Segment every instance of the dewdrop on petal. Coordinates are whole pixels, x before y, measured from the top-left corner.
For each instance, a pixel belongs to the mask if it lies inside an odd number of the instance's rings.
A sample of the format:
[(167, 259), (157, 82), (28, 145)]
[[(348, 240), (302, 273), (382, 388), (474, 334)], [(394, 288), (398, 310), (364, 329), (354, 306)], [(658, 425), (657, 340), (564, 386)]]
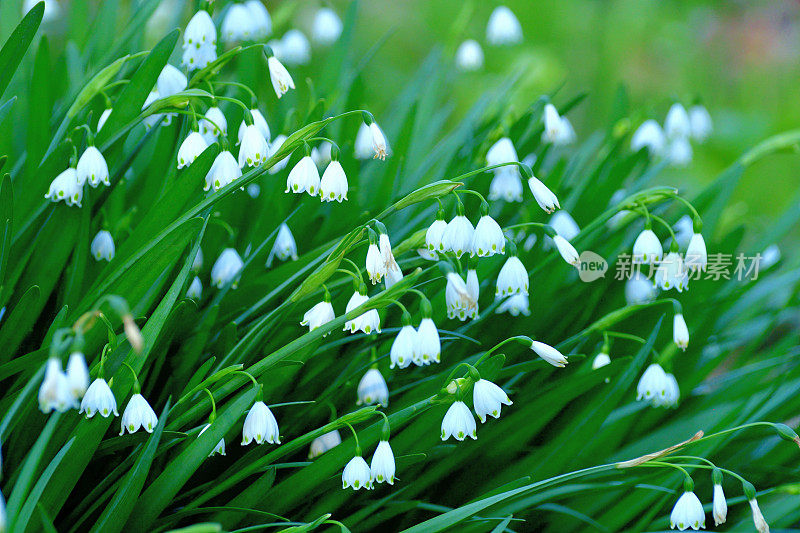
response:
[(691, 133), (691, 126), (689, 117), (685, 108), (679, 103), (674, 103), (670, 108), (666, 116), (664, 124), (665, 135), (670, 139), (677, 138), (687, 138)]
[(221, 25), (221, 37), (224, 42), (230, 43), (253, 39), (258, 30), (255, 25), (256, 21), (251, 12), (244, 4), (238, 3), (232, 3), (226, 12)]
[(341, 444), (341, 436), (338, 430), (333, 430), (318, 437), (313, 440), (310, 446), (308, 457), (309, 459), (313, 459), (325, 453), (331, 449)]
[(69, 358), (66, 369), (66, 375), (68, 379), (70, 390), (72, 394), (75, 398), (79, 398), (83, 397), (89, 386), (89, 370), (83, 353), (79, 352), (72, 352)]
[(374, 482), (381, 483), (386, 482), (392, 486), (395, 478), (396, 467), (395, 460), (392, 449), (388, 441), (382, 439), (377, 446), (372, 458), (370, 465), (371, 477)]
[(711, 133), (713, 129), (713, 125), (711, 117), (709, 113), (705, 107), (701, 105), (695, 105), (688, 110), (691, 137), (701, 143), (705, 141)]
[(646, 228), (638, 235), (634, 243), (633, 248), (632, 260), (634, 264), (649, 263), (656, 263), (661, 261), (663, 251), (661, 242), (655, 233), (650, 228)]
[(312, 196), (318, 195), (320, 187), (320, 180), (319, 173), (316, 166), (310, 156), (306, 154), (291, 170), (287, 178), (287, 183), (285, 192), (300, 193), (307, 192)]
[(177, 156), (177, 168), (180, 169), (189, 166), (208, 146), (203, 136), (198, 131), (192, 131), (180, 145)]
[(409, 366), (412, 362), (419, 365), (423, 364), (419, 352), (419, 335), (416, 329), (410, 324), (404, 324), (401, 328), (392, 344), (390, 351), (390, 369), (397, 367), (403, 369)]
[(486, 420), (486, 414), (498, 419), (500, 415), (502, 405), (510, 406), (512, 403), (505, 391), (494, 383), (485, 379), (480, 379), (474, 384), (473, 391), (473, 403), (476, 414), (483, 424)]
[(101, 182), (105, 185), (110, 185), (108, 168), (107, 163), (102, 154), (95, 146), (89, 145), (78, 160), (76, 168), (76, 177), (79, 185), (82, 186), (87, 180), (91, 187), (96, 188)]
[(119, 416), (116, 400), (107, 382), (102, 378), (97, 378), (91, 384), (84, 395), (81, 403), (79, 413), (85, 413), (87, 418), (92, 418), (96, 413), (105, 418), (112, 415)]
[(477, 254), (480, 257), (490, 257), (496, 254), (505, 254), (505, 238), (502, 229), (496, 221), (487, 214), (481, 217), (475, 227), (473, 235), (473, 239), (470, 251), (473, 256)]
[(689, 335), (688, 328), (682, 313), (675, 313), (673, 321), (673, 339), (675, 343), (680, 349), (685, 351), (689, 343)]
[(459, 259), (463, 254), (472, 252), (472, 243), (475, 230), (468, 218), (462, 213), (453, 218), (447, 225), (442, 238), (442, 242), (444, 249), (439, 251), (452, 251)]
[(309, 331), (313, 331), (317, 328), (335, 319), (335, 312), (331, 303), (327, 299), (316, 304), (304, 314), (303, 319), (300, 323), (301, 326), (309, 326)]
[(249, 12), (252, 28), (252, 37), (254, 40), (266, 38), (272, 33), (272, 23), (271, 16), (261, 0), (247, 0), (244, 4)]
[[(251, 108), (250, 111), (254, 124), (267, 142), (271, 139), (271, 132), (268, 124), (265, 118), (258, 108)], [(239, 127), (237, 134), (237, 144), (241, 144), (247, 125), (246, 120), (243, 119)]]
[(456, 66), (463, 71), (476, 71), (483, 67), (484, 57), (483, 51), (479, 43), (471, 38), (463, 42), (457, 49), (455, 57)]
[(561, 236), (557, 234), (552, 238), (563, 260), (572, 266), (578, 267), (580, 263), (580, 258), (578, 253), (571, 243)]
[(44, 377), (38, 393), (39, 408), (43, 413), (48, 414), (54, 409), (59, 412), (65, 412), (70, 409), (78, 407), (77, 399), (72, 393), (68, 377), (62, 370), (61, 362), (58, 358), (52, 357), (46, 362)]
[(177, 68), (167, 63), (162, 70), (158, 77), (156, 85), (158, 94), (162, 99), (178, 93), (186, 89), (188, 84), (187, 77)]
[(267, 60), (271, 83), (276, 94), (279, 99), (290, 89), (295, 89), (295, 85), (291, 76), (287, 70), (275, 56), (271, 55)]
[(371, 405), (376, 404), (380, 405), (384, 408), (388, 406), (389, 392), (387, 384), (379, 370), (372, 368), (367, 371), (361, 379), (358, 385), (357, 392), (357, 405)]
[(262, 401), (257, 401), (250, 409), (245, 419), (243, 427), (243, 435), (242, 446), (247, 445), (254, 441), (259, 445), (266, 441), (271, 444), (280, 444), (279, 426), (273, 414), (267, 405)]
[(343, 30), (343, 24), (336, 12), (331, 9), (326, 7), (322, 7), (315, 13), (312, 29), (312, 41), (323, 46), (329, 46), (338, 40)]
[(685, 266), (690, 272), (705, 271), (707, 267), (707, 251), (705, 242), (701, 233), (693, 233), (688, 245), (685, 257)]
[(473, 415), (468, 406), (462, 401), (455, 401), (448, 409), (443, 419), (441, 426), (441, 440), (445, 441), (452, 436), (458, 441), (462, 441), (468, 436), (475, 440), (477, 439), (477, 426)]
[(359, 455), (355, 455), (348, 463), (345, 467), (342, 474), (342, 488), (346, 489), (351, 486), (354, 490), (358, 490), (363, 487), (368, 490), (372, 489), (372, 479), (370, 467), (364, 459)]
[[(199, 121), (199, 131), (208, 145), (214, 144), (220, 136), (227, 137), (227, 119), (219, 107), (213, 106), (206, 111), (203, 118)], [(255, 115), (254, 120), (255, 123)]]
[(237, 284), (236, 279), (239, 275), (243, 266), (243, 262), (240, 256), (236, 250), (232, 248), (225, 248), (222, 252), (214, 264), (211, 271), (211, 283), (218, 288), (222, 288), (230, 282), (233, 282), (232, 288), (236, 288)]
[(537, 203), (545, 212), (549, 214), (560, 208), (559, 202), (555, 194), (542, 182), (538, 178), (531, 176), (528, 180), (529, 187)]
[(705, 515), (702, 504), (696, 495), (691, 491), (685, 491), (675, 504), (670, 516), (670, 525), (671, 529), (677, 528), (681, 531), (691, 527), (692, 529), (697, 530), (701, 528), (705, 529)]
[(631, 150), (636, 152), (646, 147), (650, 155), (658, 155), (663, 153), (666, 142), (664, 133), (660, 125), (654, 119), (649, 119), (642, 123), (632, 136), (631, 141)]
[(96, 261), (102, 261), (100, 260), (110, 261), (114, 258), (115, 252), (115, 244), (111, 235), (107, 230), (100, 230), (93, 239), (90, 247), (92, 256), (94, 257)]
[(528, 295), (529, 282), (528, 273), (524, 265), (516, 255), (510, 255), (501, 269), (497, 277), (496, 296), (509, 296), (515, 294), (521, 294)]
[(518, 43), (522, 41), (523, 37), (521, 24), (511, 10), (505, 6), (498, 6), (491, 14), (488, 21), (486, 32), (487, 41), (491, 44), (497, 46), (509, 45)]
[(127, 431), (132, 434), (142, 428), (148, 433), (152, 433), (158, 421), (157, 416), (147, 401), (140, 393), (136, 393), (130, 399), (123, 413), (121, 421), (121, 430), (119, 434), (121, 436)]
[(83, 187), (78, 183), (76, 169), (69, 167), (57, 176), (51, 183), (48, 192), (44, 197), (54, 202), (63, 201), (69, 206), (76, 205), (80, 208), (83, 195)]
[[(214, 448), (208, 455), (208, 457), (212, 457), (213, 455), (218, 454), (223, 456), (226, 455), (225, 448), (224, 436), (217, 444)], [(211, 424), (206, 424), (203, 428), (198, 434), (198, 438), (207, 430), (211, 427)]]
[(230, 151), (224, 150), (219, 153), (215, 159), (205, 178), (204, 192), (210, 189), (216, 191), (224, 187), (230, 183), (241, 177), (242, 173), (241, 169), (236, 159)]
[(555, 348), (547, 344), (537, 341), (533, 341), (531, 347), (532, 350), (540, 357), (553, 366), (561, 368), (566, 366), (568, 361), (564, 355)]

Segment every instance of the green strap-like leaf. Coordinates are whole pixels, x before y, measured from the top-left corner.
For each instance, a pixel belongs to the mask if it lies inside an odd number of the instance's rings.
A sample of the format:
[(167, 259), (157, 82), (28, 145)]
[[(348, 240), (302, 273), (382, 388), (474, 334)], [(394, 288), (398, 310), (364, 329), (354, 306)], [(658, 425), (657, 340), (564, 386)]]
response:
[(41, 23), (44, 12), (44, 2), (40, 2), (30, 10), (19, 24), (0, 50), (0, 95), (1, 97), (10, 82)]

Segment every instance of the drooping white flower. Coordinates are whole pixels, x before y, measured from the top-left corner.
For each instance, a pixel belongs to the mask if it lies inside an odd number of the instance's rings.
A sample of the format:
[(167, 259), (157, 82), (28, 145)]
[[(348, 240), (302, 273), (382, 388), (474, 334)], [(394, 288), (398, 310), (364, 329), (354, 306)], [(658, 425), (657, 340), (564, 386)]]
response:
[(52, 357), (46, 363), (44, 378), (39, 390), (38, 395), (39, 408), (45, 414), (49, 413), (54, 409), (59, 412), (65, 412), (70, 409), (78, 407), (77, 399), (72, 393), (71, 387), (68, 377), (62, 370), (61, 362), (58, 358)]
[(396, 283), (403, 279), (403, 275), (402, 271), (396, 263), (388, 267), (386, 274), (384, 277), (385, 288), (388, 290), (390, 288)]
[[(380, 334), (380, 318), (377, 309), (372, 309), (353, 319), (346, 322), (344, 327), (344, 331), (350, 330), (352, 334), (360, 330), (367, 334), (374, 332)], [(349, 312), (361, 305), (369, 299), (367, 295), (363, 295), (356, 290), (347, 303), (345, 314)]]
[[(406, 368), (413, 362), (419, 365), (424, 364), (419, 353), (419, 336), (417, 331), (411, 324), (406, 324), (401, 328), (392, 344), (390, 351), (390, 368), (398, 367), (402, 369)], [(427, 362), (430, 363), (430, 357)]]
[(694, 226), (692, 217), (688, 215), (684, 215), (675, 223), (673, 227), (678, 245), (681, 249), (687, 247), (694, 233)]
[(528, 185), (537, 203), (545, 212), (549, 214), (560, 208), (560, 204), (555, 194), (542, 182), (536, 177), (533, 176), (528, 179)]
[(213, 163), (206, 176), (204, 190), (207, 191), (212, 188), (215, 192), (242, 176), (241, 169), (236, 159), (230, 151), (224, 150), (217, 155)]
[(280, 40), (280, 45), (275, 49), (275, 53), (279, 60), (291, 66), (302, 65), (307, 64), (310, 60), (311, 54), (311, 50), (309, 42), (305, 35), (299, 30), (293, 28), (286, 32)]
[(520, 293), (528, 296), (529, 279), (527, 270), (520, 260), (516, 255), (511, 255), (506, 261), (500, 271), (497, 278), (496, 296), (508, 296)]
[(308, 455), (309, 459), (313, 459), (323, 454), (341, 443), (341, 436), (338, 430), (333, 430), (314, 439), (311, 444)]
[(195, 276), (186, 293), (186, 297), (192, 299), (196, 300), (200, 300), (202, 296), (202, 283), (199, 277)]
[(237, 283), (237, 279), (243, 267), (243, 262), (238, 252), (232, 248), (225, 248), (222, 252), (214, 264), (211, 271), (211, 284), (220, 289), (230, 282), (233, 282), (232, 288), (236, 288)]
[(338, 160), (334, 160), (328, 164), (321, 178), (320, 185), (320, 193), (321, 201), (328, 202), (335, 200), (341, 204), (342, 200), (347, 200), (348, 182), (344, 170)]
[[(578, 138), (571, 123), (567, 117), (561, 116), (560, 118), (560, 122), (554, 131), (555, 135), (551, 140), (548, 135), (547, 139), (556, 146), (565, 146), (573, 143)], [(546, 130), (543, 135), (547, 135)]]
[(511, 10), (505, 6), (498, 6), (492, 13), (489, 18), (487, 26), (486, 35), (487, 40), (491, 45), (499, 46), (515, 44), (522, 41), (523, 37), (521, 24)]
[(379, 236), (379, 240), (378, 242), (381, 258), (384, 264), (387, 274), (390, 267), (397, 266), (397, 264), (393, 254), (389, 237), (387, 233), (380, 232)]
[(293, 79), (282, 63), (274, 56), (270, 56), (267, 61), (270, 78), (272, 85), (277, 97), (280, 98), (290, 89), (295, 89), (295, 85)]
[(371, 477), (374, 482), (381, 483), (386, 482), (390, 485), (393, 485), (396, 468), (394, 455), (389, 442), (385, 440), (381, 440), (375, 450), (370, 465)]
[(431, 362), (439, 363), (441, 359), (441, 343), (437, 328), (431, 317), (423, 317), (417, 330), (417, 352), (419, 360), (423, 364), (428, 364)]
[[(486, 158), (487, 166), (493, 166), (505, 163), (518, 162), (518, 156), (512, 141), (507, 137), (503, 137), (494, 143), (487, 152)], [(518, 168), (515, 166), (509, 166), (500, 168)]]
[(631, 141), (631, 150), (636, 152), (646, 147), (651, 155), (658, 155), (663, 153), (666, 141), (664, 133), (660, 125), (654, 119), (649, 119), (642, 123), (632, 136)]
[(159, 97), (164, 98), (171, 96), (180, 92), (187, 88), (188, 82), (186, 75), (182, 73), (179, 69), (167, 63), (157, 78), (156, 86)]
[(674, 103), (670, 108), (666, 116), (664, 124), (665, 135), (670, 139), (679, 138), (687, 138), (691, 133), (691, 126), (689, 117), (687, 112), (681, 103)]
[(705, 107), (701, 105), (695, 105), (689, 109), (688, 113), (689, 117), (691, 136), (696, 140), (701, 143), (705, 141), (711, 133), (713, 129), (713, 125), (711, 117), (709, 113)]
[(269, 151), (269, 144), (257, 126), (251, 124), (246, 126), (239, 149), (238, 162), (240, 169), (246, 166), (257, 166), (266, 162)]
[(326, 7), (322, 7), (316, 12), (313, 23), (312, 30), (312, 38), (315, 43), (325, 46), (329, 46), (338, 40), (343, 30), (343, 24), (336, 12), (331, 9)]
[(111, 114), (112, 110), (111, 108), (107, 108), (105, 109), (104, 109), (100, 116), (98, 120), (97, 127), (97, 132), (99, 132), (102, 128)]
[(748, 500), (751, 507), (753, 518), (754, 524), (756, 528), (759, 533), (769, 533), (770, 529), (768, 524), (765, 519), (759, 507), (756, 499), (754, 498)]
[(652, 403), (656, 407), (662, 406), (665, 407), (671, 407), (676, 406), (680, 398), (680, 390), (676, 379), (672, 373), (666, 373), (667, 383), (665, 397), (661, 401)]
[(727, 514), (727, 503), (722, 486), (719, 484), (714, 484), (713, 489), (713, 494), (712, 513), (716, 527), (726, 522)]
[(101, 378), (97, 378), (91, 384), (87, 390), (81, 402), (79, 413), (85, 413), (87, 418), (91, 418), (97, 413), (106, 418), (112, 415), (118, 416), (116, 400), (113, 393), (105, 379)]
[(656, 297), (656, 288), (653, 282), (640, 272), (636, 271), (625, 283), (625, 298), (628, 305), (642, 304), (650, 301)]
[(140, 393), (136, 393), (130, 399), (123, 413), (121, 420), (121, 430), (119, 435), (121, 436), (127, 431), (132, 434), (142, 428), (149, 433), (152, 433), (158, 421), (156, 414), (145, 398)]
[(553, 240), (559, 253), (566, 263), (578, 268), (581, 260), (577, 251), (570, 242), (560, 235), (556, 234), (553, 238)]
[(688, 328), (682, 313), (677, 313), (674, 315), (673, 326), (673, 340), (678, 347), (685, 351), (688, 346), (689, 340), (689, 335)]
[(474, 233), (474, 228), (468, 218), (462, 214), (454, 217), (447, 225), (442, 238), (442, 243), (444, 247), (444, 251), (452, 251), (458, 259), (465, 253), (471, 253)]
[(705, 271), (707, 267), (707, 251), (705, 242), (702, 234), (694, 232), (689, 242), (685, 256), (685, 266), (690, 272), (695, 271)]
[(548, 223), (555, 231), (559, 235), (571, 242), (580, 232), (580, 228), (570, 214), (562, 209), (555, 212), (550, 219)]
[(448, 225), (443, 219), (437, 218), (428, 229), (426, 233), (426, 243), (427, 249), (431, 252), (445, 252), (444, 235)]
[(677, 501), (670, 515), (670, 525), (671, 529), (677, 528), (681, 531), (691, 527), (694, 531), (705, 527), (705, 516), (702, 504), (696, 495), (690, 491), (686, 491)]
[(501, 167), (494, 170), (494, 176), (490, 184), (488, 199), (492, 201), (502, 200), (508, 202), (521, 202), (523, 199), (523, 187), (520, 175), (517, 167)]
[(333, 147), (330, 142), (322, 141), (319, 145), (312, 148), (311, 152), (311, 156), (318, 168), (326, 167), (332, 160), (332, 153)]
[(476, 254), (480, 257), (489, 257), (498, 254), (505, 254), (505, 237), (499, 224), (488, 214), (481, 217), (474, 230), (472, 244), (470, 248), (471, 256)]
[(322, 301), (315, 305), (304, 314), (303, 319), (300, 323), (301, 326), (308, 326), (310, 332), (321, 326), (335, 319), (335, 313), (332, 304), (328, 301)]
[(83, 194), (83, 187), (78, 183), (76, 169), (69, 167), (57, 176), (51, 183), (48, 192), (44, 197), (54, 202), (63, 201), (69, 206), (76, 205), (80, 208)]
[(479, 307), (478, 303), (479, 299), (480, 283), (478, 279), (476, 270), (470, 267), (467, 272), (466, 283), (467, 290), (475, 304), (473, 308), (469, 310), (468, 315), (471, 319), (476, 319), (478, 315)]
[(271, 444), (280, 444), (280, 437), (278, 424), (273, 414), (267, 405), (262, 401), (257, 401), (250, 409), (245, 419), (243, 427), (243, 436), (242, 445), (247, 445), (254, 441), (259, 445), (266, 441)]
[(650, 403), (654, 406), (671, 405), (666, 402), (674, 393), (673, 384), (667, 374), (659, 364), (653, 362), (645, 371), (639, 381), (637, 387), (637, 401), (644, 400)]
[(477, 426), (473, 415), (468, 406), (462, 401), (455, 401), (449, 408), (444, 417), (441, 426), (441, 439), (445, 441), (452, 436), (458, 441), (462, 441), (468, 436), (475, 440), (477, 439)]
[(81, 352), (72, 352), (69, 358), (66, 369), (66, 374), (69, 384), (71, 393), (75, 398), (79, 398), (83, 397), (89, 385), (89, 371), (84, 356)]
[(547, 344), (537, 341), (533, 341), (531, 348), (537, 355), (553, 366), (562, 368), (565, 367), (568, 362), (567, 358), (557, 349)]
[(100, 230), (93, 239), (90, 247), (92, 255), (97, 261), (105, 260), (106, 261), (110, 261), (114, 258), (115, 252), (115, 246), (112, 235), (106, 230)]
[(674, 288), (681, 292), (688, 287), (688, 275), (681, 257), (677, 252), (669, 252), (666, 256), (658, 265), (655, 275), (655, 283), (663, 290), (669, 290)]
[(693, 150), (687, 137), (677, 137), (669, 142), (666, 149), (666, 158), (673, 166), (682, 167), (687, 165), (691, 162), (693, 155)]
[(369, 278), (373, 285), (381, 281), (382, 277), (386, 274), (386, 269), (385, 264), (381, 257), (380, 251), (377, 245), (373, 243), (369, 245), (366, 257), (366, 270)]
[[(275, 137), (269, 148), (268, 157), (270, 158), (277, 153), (287, 138), (286, 136), (281, 134)], [(290, 157), (288, 155), (277, 162), (269, 169), (269, 173), (272, 175), (276, 174), (281, 171), (287, 166)]]
[(319, 193), (320, 185), (320, 180), (319, 173), (316, 166), (310, 156), (306, 155), (296, 164), (289, 174), (287, 180), (286, 192), (300, 193), (307, 192), (314, 197)]
[(447, 281), (445, 293), (445, 298), (448, 318), (452, 319), (457, 317), (459, 320), (463, 321), (470, 317), (474, 318), (477, 312), (477, 303), (470, 292), (464, 280), (456, 273), (451, 272), (447, 274)]
[(517, 316), (521, 314), (525, 316), (530, 316), (529, 303), (529, 297), (524, 294), (516, 294), (507, 298), (497, 307), (495, 313), (500, 314), (507, 312), (513, 316)]
[[(208, 457), (210, 457), (216, 454), (222, 455), (222, 456), (226, 455), (225, 448), (225, 442), (223, 437), (209, 454)], [(198, 438), (207, 430), (211, 427), (211, 423), (205, 425), (198, 435)]]
[(369, 130), (372, 143), (372, 147), (374, 151), (374, 159), (378, 159), (385, 160), (388, 152), (386, 139), (380, 127), (374, 121), (369, 124)]
[(359, 382), (357, 389), (357, 405), (371, 405), (376, 404), (380, 405), (384, 408), (388, 406), (389, 392), (386, 382), (379, 370), (371, 367), (364, 375)]
[(473, 391), (473, 403), (476, 414), (483, 424), (486, 420), (486, 414), (495, 418), (499, 418), (502, 405), (513, 405), (505, 391), (494, 383), (485, 379), (480, 379), (474, 384)]
[(606, 353), (602, 352), (597, 354), (593, 360), (592, 365), (592, 369), (595, 370), (603, 367), (611, 363), (610, 356)]
[(372, 138), (369, 126), (365, 123), (363, 121), (357, 133), (354, 145), (354, 155), (356, 159), (372, 159), (374, 155), (374, 150), (372, 144)]
[(208, 109), (199, 123), (199, 130), (208, 145), (215, 143), (220, 136), (227, 137), (227, 119), (219, 107), (213, 106)]
[(367, 490), (372, 489), (372, 479), (370, 467), (364, 459), (359, 454), (351, 459), (345, 467), (342, 474), (342, 478), (343, 490), (351, 486), (354, 490), (358, 490), (363, 487)]
[(560, 116), (554, 105), (549, 103), (545, 105), (543, 114), (544, 124), (544, 131), (542, 137), (543, 142), (547, 142), (559, 145), (568, 144), (574, 140), (575, 134), (570, 123)]
[(646, 228), (638, 235), (634, 243), (632, 258), (633, 263), (656, 263), (662, 260), (663, 251), (661, 242), (655, 233), (650, 228)]
[(180, 169), (189, 166), (208, 146), (204, 137), (198, 131), (192, 131), (182, 143), (178, 150), (177, 159), (177, 168)]
[[(143, 119), (143, 123), (147, 132), (153, 127), (165, 122), (165, 114), (150, 114)], [(148, 95), (143, 104), (142, 109), (143, 111), (154, 102), (160, 99), (160, 95), (157, 89), (153, 89)]]
[(252, 26), (252, 37), (254, 40), (266, 38), (272, 33), (272, 21), (269, 12), (260, 0), (247, 0), (243, 5), (248, 9)]
[[(253, 123), (257, 128), (264, 138), (268, 142), (271, 138), (271, 132), (268, 124), (262, 113), (256, 108), (251, 108), (250, 112), (253, 119)], [(241, 143), (243, 139), (244, 133), (246, 131), (247, 125), (246, 121), (243, 119), (239, 127), (237, 134), (238, 139), (237, 144)]]
[(101, 152), (94, 146), (88, 146), (79, 159), (76, 168), (76, 178), (80, 187), (87, 181), (91, 187), (96, 188), (101, 182), (105, 185), (110, 186), (108, 166)]
[(475, 71), (483, 67), (484, 57), (483, 50), (478, 42), (472, 39), (468, 39), (461, 43), (456, 52), (455, 58), (456, 66), (463, 71)]
[(273, 257), (277, 257), (280, 261), (285, 261), (289, 259), (296, 260), (298, 259), (298, 255), (296, 242), (291, 231), (286, 223), (282, 223), (279, 229), (268, 260), (268, 266), (270, 266)]
[(254, 39), (258, 30), (255, 25), (256, 20), (250, 10), (244, 4), (236, 3), (232, 3), (226, 12), (221, 25), (221, 36), (223, 41), (229, 43)]
[(216, 27), (211, 17), (207, 11), (201, 9), (190, 20), (185, 29), (183, 36), (183, 47), (186, 48), (192, 47), (197, 48), (210, 45), (216, 46), (217, 38), (217, 34)]
[(201, 69), (217, 59), (216, 46), (210, 45), (203, 45), (205, 46), (196, 47), (192, 46), (183, 48), (183, 51), (181, 59), (181, 65), (189, 71)]

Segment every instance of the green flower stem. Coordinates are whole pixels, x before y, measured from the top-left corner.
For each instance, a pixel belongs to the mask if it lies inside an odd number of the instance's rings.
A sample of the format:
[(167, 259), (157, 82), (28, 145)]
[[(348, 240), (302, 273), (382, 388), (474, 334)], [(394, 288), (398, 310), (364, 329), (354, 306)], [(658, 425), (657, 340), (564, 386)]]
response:
[(773, 136), (763, 141), (748, 151), (740, 157), (739, 163), (746, 167), (766, 156), (784, 149), (797, 146), (800, 141), (800, 129), (796, 129)]
[(500, 342), (488, 350), (476, 361), (475, 366), (479, 365), (482, 361), (486, 359), (494, 352), (504, 345), (510, 342), (515, 341), (519, 341), (527, 345), (527, 346), (531, 346), (533, 341), (530, 337), (523, 335), (519, 335), (508, 338)]
[(360, 446), (358, 437), (357, 433), (351, 424), (347, 422), (345, 422), (345, 424), (351, 431), (353, 435), (355, 440), (356, 456), (360, 456), (362, 455), (362, 451)]
[(207, 393), (210, 399), (211, 403), (212, 410), (210, 415), (209, 416), (209, 423), (213, 423), (216, 419), (216, 407), (214, 398), (212, 393), (206, 388), (202, 389)]
[[(213, 83), (219, 86), (230, 86), (239, 88), (247, 92), (251, 99), (252, 107), (256, 108), (257, 104), (257, 100), (256, 96), (254, 92), (251, 88), (244, 84), (236, 82), (230, 81), (226, 81), (214, 80)], [(222, 96), (220, 99), (224, 99)]]

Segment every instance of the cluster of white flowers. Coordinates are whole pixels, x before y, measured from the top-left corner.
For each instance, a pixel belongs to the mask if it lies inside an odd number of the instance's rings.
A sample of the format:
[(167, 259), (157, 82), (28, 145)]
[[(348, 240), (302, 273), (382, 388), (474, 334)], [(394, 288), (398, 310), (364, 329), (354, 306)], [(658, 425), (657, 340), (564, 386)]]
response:
[[(522, 26), (512, 11), (507, 6), (498, 6), (491, 14), (488, 20), (486, 30), (486, 41), (493, 46), (506, 46), (516, 44), (523, 40)], [(480, 70), (484, 63), (484, 52), (479, 42), (473, 39), (467, 39), (460, 44), (455, 53), (455, 63), (457, 68), (466, 72)]]
[(89, 144), (76, 162), (72, 162), (69, 168), (60, 173), (51, 183), (45, 198), (55, 202), (63, 201), (66, 205), (81, 207), (84, 191), (84, 186), (88, 181), (89, 187), (96, 188), (101, 184), (110, 186), (108, 165), (101, 152), (94, 146), (92, 136), (90, 132)]
[(690, 139), (700, 143), (707, 139), (713, 130), (713, 124), (709, 113), (703, 105), (694, 105), (687, 111), (681, 103), (675, 103), (670, 107), (665, 120), (663, 130), (656, 120), (649, 119), (642, 123), (634, 133), (631, 139), (631, 149), (637, 151), (646, 148), (650, 154), (664, 158), (676, 166), (684, 166), (691, 162), (693, 155)]
[(390, 485), (394, 484), (396, 469), (394, 454), (388, 440), (381, 439), (377, 446), (369, 465), (359, 453), (350, 460), (345, 467), (342, 474), (342, 489), (350, 487), (354, 490), (364, 489), (369, 490), (374, 489), (374, 484), (386, 482)]

